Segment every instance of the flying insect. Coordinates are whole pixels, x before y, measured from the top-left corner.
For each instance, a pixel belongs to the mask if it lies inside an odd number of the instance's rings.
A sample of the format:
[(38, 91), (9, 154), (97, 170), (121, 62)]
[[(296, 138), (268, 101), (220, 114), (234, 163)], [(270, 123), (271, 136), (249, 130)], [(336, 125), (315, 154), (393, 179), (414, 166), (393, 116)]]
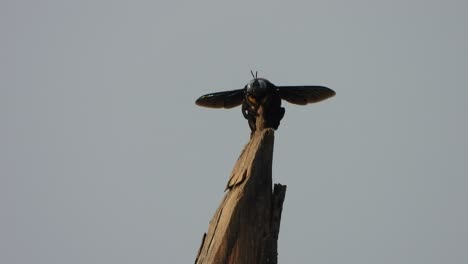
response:
[[(304, 105), (319, 102), (334, 96), (336, 94), (332, 89), (322, 86), (277, 86), (266, 79), (257, 77), (257, 71), (255, 75), (251, 72), (253, 79), (247, 83), (243, 89), (218, 92), (204, 95), (198, 98), (195, 103), (200, 106), (212, 108), (224, 108), (229, 109), (237, 106), (242, 105), (242, 114), (247, 120), (252, 133), (256, 130), (256, 118), (260, 113), (265, 121), (265, 127), (278, 128), (281, 120), (284, 116), (285, 110), (281, 105), (281, 100), (285, 100), (290, 103), (298, 105)], [(261, 113), (258, 112), (261, 107), (262, 109)]]

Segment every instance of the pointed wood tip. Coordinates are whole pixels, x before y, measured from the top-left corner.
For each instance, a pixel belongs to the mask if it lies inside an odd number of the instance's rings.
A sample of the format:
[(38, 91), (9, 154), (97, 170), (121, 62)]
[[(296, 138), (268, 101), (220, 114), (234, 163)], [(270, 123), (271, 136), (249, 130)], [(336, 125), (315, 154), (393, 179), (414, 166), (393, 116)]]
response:
[[(266, 155), (270, 155), (272, 156), (274, 140), (274, 129), (269, 128), (259, 131), (255, 131), (246, 145), (242, 151), (232, 171), (225, 190), (231, 189), (236, 186), (242, 183), (246, 179), (248, 174), (248, 170), (252, 167), (253, 162), (258, 155), (261, 150), (266, 149), (267, 151)], [(268, 153), (269, 150), (272, 153)]]

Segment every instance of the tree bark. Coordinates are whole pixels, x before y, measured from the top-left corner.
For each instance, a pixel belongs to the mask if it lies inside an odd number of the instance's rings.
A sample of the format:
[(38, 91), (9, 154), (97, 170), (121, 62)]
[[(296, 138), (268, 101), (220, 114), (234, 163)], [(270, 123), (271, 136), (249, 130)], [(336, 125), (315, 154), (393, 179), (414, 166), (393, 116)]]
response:
[(270, 128), (264, 128), (261, 120), (257, 120), (257, 129), (251, 136), (250, 140), (243, 150), (234, 167), (227, 185), (227, 191), (219, 207), (210, 222), (208, 232), (204, 234), (202, 242), (195, 263), (200, 264), (233, 264), (277, 263), (277, 244), (283, 203), (287, 186), (276, 184), (272, 192), (272, 166), (274, 139), (274, 130)]

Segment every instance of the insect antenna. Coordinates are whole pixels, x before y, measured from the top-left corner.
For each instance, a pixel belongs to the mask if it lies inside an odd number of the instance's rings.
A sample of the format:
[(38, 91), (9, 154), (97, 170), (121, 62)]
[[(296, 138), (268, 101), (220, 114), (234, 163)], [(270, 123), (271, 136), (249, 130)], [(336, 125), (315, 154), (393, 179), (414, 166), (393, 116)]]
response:
[(251, 71), (251, 74), (254, 79), (255, 79), (256, 81), (258, 72), (257, 70), (254, 76), (252, 69)]

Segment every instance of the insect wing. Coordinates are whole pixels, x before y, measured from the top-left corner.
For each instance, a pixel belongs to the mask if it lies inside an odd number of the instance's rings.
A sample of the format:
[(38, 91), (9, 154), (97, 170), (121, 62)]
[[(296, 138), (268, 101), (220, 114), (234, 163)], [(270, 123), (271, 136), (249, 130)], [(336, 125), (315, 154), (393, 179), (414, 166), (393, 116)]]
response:
[(200, 106), (214, 108), (232, 108), (238, 106), (243, 103), (244, 95), (244, 89), (240, 89), (236, 90), (226, 91), (214, 93), (204, 95), (198, 98), (195, 103)]
[(299, 105), (305, 105), (309, 103), (314, 103), (319, 102), (334, 96), (336, 93), (329, 88), (322, 86), (279, 86), (278, 89), (281, 98), (291, 103)]

